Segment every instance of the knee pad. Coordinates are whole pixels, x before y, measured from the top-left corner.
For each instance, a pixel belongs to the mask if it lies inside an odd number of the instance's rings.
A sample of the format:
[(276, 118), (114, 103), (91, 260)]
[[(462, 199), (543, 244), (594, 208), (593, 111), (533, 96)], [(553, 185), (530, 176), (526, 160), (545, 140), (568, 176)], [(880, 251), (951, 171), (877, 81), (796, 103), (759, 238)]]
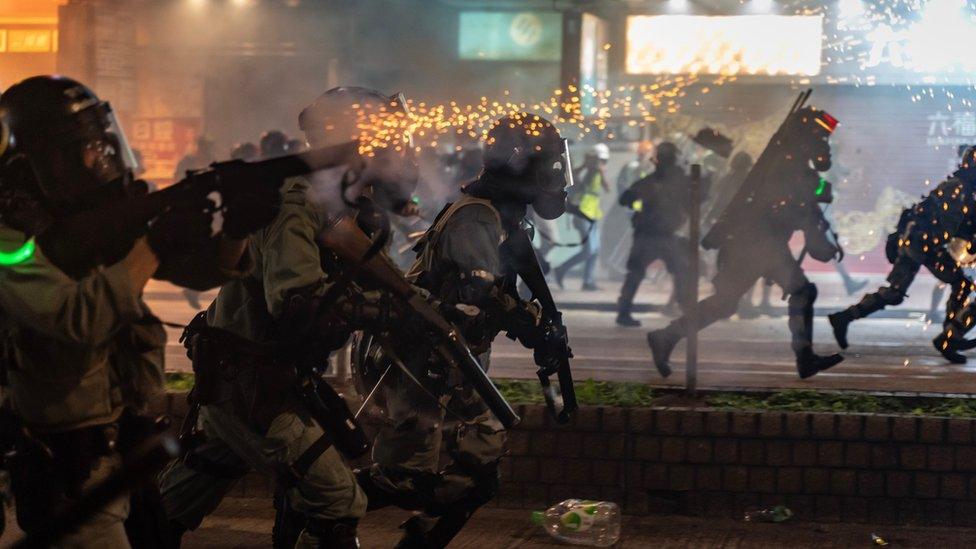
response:
[(905, 295), (903, 292), (890, 287), (881, 287), (877, 293), (877, 294), (886, 306), (900, 305), (904, 301)]

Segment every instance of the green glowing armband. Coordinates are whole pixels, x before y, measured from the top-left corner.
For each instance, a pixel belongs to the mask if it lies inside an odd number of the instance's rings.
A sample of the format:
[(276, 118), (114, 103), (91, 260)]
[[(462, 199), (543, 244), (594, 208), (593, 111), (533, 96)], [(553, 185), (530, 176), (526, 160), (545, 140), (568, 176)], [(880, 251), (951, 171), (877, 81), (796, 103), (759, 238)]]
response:
[(820, 178), (818, 187), (815, 191), (815, 195), (817, 196), (821, 196), (824, 192), (826, 188), (827, 184), (826, 180), (822, 178)]
[(9, 252), (0, 251), (0, 266), (9, 266), (23, 263), (33, 257), (36, 247), (35, 239), (32, 237), (17, 249)]

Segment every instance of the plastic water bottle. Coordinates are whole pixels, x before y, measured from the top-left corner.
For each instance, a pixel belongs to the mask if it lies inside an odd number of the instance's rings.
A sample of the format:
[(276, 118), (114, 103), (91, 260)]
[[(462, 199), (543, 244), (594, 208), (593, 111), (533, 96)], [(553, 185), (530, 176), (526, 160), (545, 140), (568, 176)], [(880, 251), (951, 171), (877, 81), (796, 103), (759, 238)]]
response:
[(537, 511), (532, 513), (532, 521), (542, 526), (554, 538), (571, 544), (601, 547), (610, 547), (620, 539), (621, 522), (619, 508), (615, 503), (585, 500), (569, 499), (542, 512)]

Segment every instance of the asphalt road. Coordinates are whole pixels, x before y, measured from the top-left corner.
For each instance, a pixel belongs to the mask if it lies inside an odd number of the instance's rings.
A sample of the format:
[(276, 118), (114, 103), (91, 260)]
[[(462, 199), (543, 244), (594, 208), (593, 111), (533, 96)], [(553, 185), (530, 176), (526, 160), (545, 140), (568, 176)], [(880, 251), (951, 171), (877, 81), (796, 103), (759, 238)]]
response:
[[(976, 359), (966, 365), (947, 365), (931, 346), (931, 340), (938, 332), (938, 322), (933, 325), (921, 313), (927, 306), (932, 285), (931, 279), (921, 278), (906, 304), (877, 318), (862, 319), (853, 325), (850, 334), (851, 348), (843, 353), (847, 360), (831, 370), (801, 382), (796, 375), (785, 317), (762, 317), (751, 320), (735, 319), (718, 323), (701, 333), (699, 348), (699, 386), (703, 388), (776, 388), (847, 389), (897, 392), (976, 393)], [(680, 344), (673, 357), (674, 372), (668, 380), (659, 377), (652, 365), (644, 337), (647, 330), (666, 325), (669, 319), (657, 312), (642, 312), (637, 315), (644, 323), (643, 328), (618, 328), (614, 323), (615, 283), (605, 283), (603, 292), (556, 291), (556, 298), (564, 308), (575, 356), (573, 367), (576, 378), (640, 382), (658, 386), (682, 386), (685, 380), (684, 345)], [(816, 350), (824, 354), (838, 351), (823, 314), (859, 299), (846, 296), (830, 278), (818, 281), (821, 291), (815, 327)], [(493, 351), (491, 373), (495, 377), (534, 378), (530, 352), (500, 336)], [(154, 311), (166, 321), (184, 323), (194, 315), (179, 289), (154, 281), (147, 290), (146, 297)], [(189, 365), (178, 342), (179, 330), (170, 329), (167, 370), (189, 372)], [(661, 285), (644, 289), (639, 300), (644, 311), (665, 300), (668, 288)], [(200, 299), (206, 305), (216, 293), (208, 291)], [(781, 307), (774, 289), (774, 305)], [(876, 276), (869, 288), (880, 282)], [(703, 284), (703, 295), (709, 291)]]

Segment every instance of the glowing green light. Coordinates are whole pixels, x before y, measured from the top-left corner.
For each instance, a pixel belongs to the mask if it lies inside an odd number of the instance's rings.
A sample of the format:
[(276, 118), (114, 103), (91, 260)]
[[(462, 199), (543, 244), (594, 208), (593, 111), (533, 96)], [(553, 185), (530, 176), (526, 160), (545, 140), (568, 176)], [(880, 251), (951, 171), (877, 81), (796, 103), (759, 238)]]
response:
[(815, 196), (820, 196), (825, 192), (827, 184), (826, 180), (822, 178), (820, 178), (818, 187), (817, 188), (815, 192)]
[(19, 248), (10, 252), (6, 252), (0, 251), (0, 265), (5, 266), (16, 265), (24, 262), (28, 260), (34, 255), (36, 248), (35, 238), (30, 238)]

